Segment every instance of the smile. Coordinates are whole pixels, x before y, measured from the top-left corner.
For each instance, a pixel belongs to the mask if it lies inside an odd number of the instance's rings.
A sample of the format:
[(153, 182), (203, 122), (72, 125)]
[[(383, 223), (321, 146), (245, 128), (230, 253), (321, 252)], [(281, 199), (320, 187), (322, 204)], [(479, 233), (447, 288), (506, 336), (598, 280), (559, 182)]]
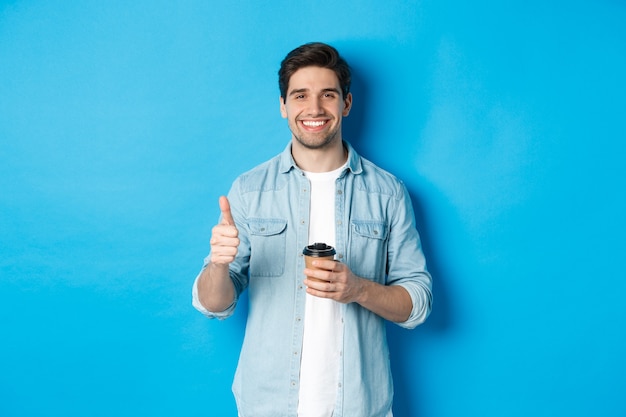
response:
[(328, 122), (326, 121), (302, 121), (302, 123), (304, 126), (311, 127), (319, 127), (324, 125)]

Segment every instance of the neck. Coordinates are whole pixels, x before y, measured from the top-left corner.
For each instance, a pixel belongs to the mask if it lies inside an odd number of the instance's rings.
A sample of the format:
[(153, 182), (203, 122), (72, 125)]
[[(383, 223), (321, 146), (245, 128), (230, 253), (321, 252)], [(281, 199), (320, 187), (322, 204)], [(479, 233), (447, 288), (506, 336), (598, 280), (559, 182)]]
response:
[(339, 168), (347, 161), (347, 150), (345, 149), (341, 140), (336, 141), (330, 146), (317, 149), (306, 148), (295, 139), (292, 142), (292, 155), (298, 167), (303, 170), (309, 172), (328, 172)]

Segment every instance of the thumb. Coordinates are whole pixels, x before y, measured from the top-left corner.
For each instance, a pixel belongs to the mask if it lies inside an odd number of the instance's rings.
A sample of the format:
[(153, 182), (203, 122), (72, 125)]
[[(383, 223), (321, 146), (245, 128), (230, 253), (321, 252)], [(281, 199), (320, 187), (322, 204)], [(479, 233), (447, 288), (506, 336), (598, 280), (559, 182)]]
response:
[(222, 215), (222, 224), (230, 225), (234, 226), (235, 224), (234, 220), (233, 219), (230, 207), (230, 204), (226, 196), (221, 196), (219, 199), (219, 204)]

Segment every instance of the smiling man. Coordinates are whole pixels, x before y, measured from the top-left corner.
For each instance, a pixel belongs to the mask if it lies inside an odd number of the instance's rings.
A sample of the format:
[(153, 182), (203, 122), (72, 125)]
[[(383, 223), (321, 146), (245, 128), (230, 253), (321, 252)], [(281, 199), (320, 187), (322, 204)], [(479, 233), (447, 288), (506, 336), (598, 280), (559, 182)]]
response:
[(282, 116), (287, 119), (297, 148), (314, 149), (324, 149), (330, 146), (341, 146), (341, 119), (349, 114), (353, 96), (349, 92), (344, 98), (335, 72), (331, 69), (319, 67), (306, 67), (300, 69), (291, 75), (289, 82), (289, 90), (280, 99), (280, 107)]
[[(432, 310), (432, 283), (422, 251), (409, 196), (403, 182), (360, 156), (342, 136), (342, 119), (349, 114), (352, 103), (350, 67), (332, 46), (321, 43), (310, 43), (298, 47), (286, 56), (279, 71), (280, 113), (287, 121), (292, 134), (291, 141), (281, 154), (237, 178), (227, 197), (218, 199), (222, 215), (211, 236), (211, 251), (193, 285), (193, 305), (209, 318), (225, 319), (232, 314), (244, 290), (248, 289), (249, 309), (245, 336), (233, 385), (239, 416), (270, 417), (282, 416), (317, 417), (359, 416), (388, 417), (392, 415), (393, 388), (385, 332), (385, 319), (411, 329), (423, 322)], [(336, 249), (336, 260), (317, 260), (312, 268), (305, 268), (302, 249), (316, 242), (324, 242)]]

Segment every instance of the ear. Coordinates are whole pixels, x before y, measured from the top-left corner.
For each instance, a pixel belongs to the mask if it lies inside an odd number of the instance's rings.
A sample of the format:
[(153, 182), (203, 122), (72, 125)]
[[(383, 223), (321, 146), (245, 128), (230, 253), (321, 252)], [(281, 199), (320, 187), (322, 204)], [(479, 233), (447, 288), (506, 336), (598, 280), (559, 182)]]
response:
[(284, 97), (279, 97), (280, 105), (280, 109), (281, 115), (283, 118), (287, 118), (287, 112), (284, 99), (282, 98)]
[(352, 105), (352, 93), (348, 93), (344, 99), (344, 108), (342, 112), (342, 114), (344, 117), (348, 116)]

